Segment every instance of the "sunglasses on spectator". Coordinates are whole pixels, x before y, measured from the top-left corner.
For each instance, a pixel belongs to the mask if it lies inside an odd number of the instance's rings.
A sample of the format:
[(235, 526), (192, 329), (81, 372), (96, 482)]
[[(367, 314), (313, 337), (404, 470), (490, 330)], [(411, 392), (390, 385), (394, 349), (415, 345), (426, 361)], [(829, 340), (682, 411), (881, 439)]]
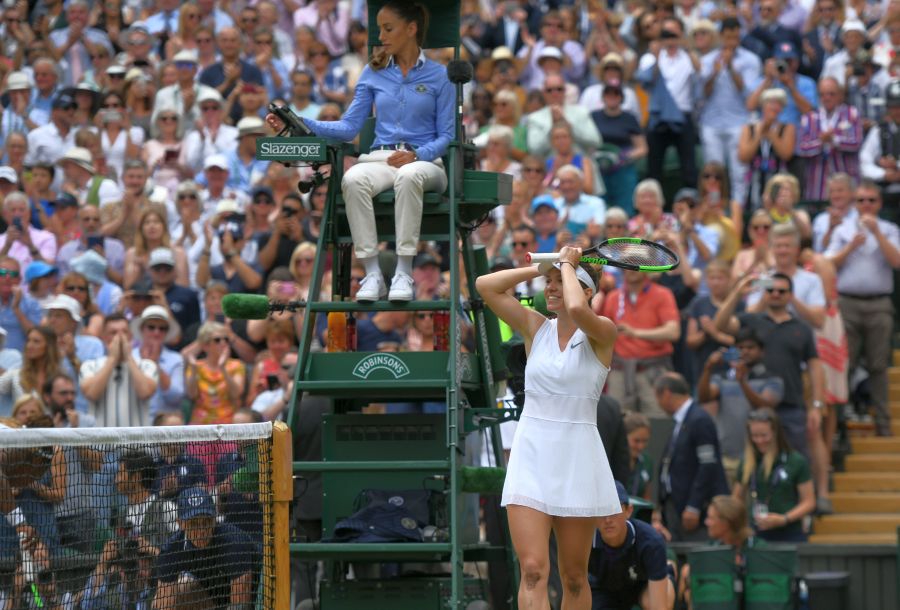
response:
[(70, 292), (82, 292), (86, 293), (88, 290), (88, 286), (76, 285), (65, 285), (63, 290)]
[(627, 225), (623, 224), (612, 224), (608, 223), (605, 225), (607, 229), (625, 229)]
[(545, 22), (542, 27), (557, 28), (562, 28), (563, 26), (562, 22)]
[(20, 276), (20, 272), (18, 270), (14, 270), (0, 269), (0, 277), (4, 277), (17, 278)]
[(763, 422), (772, 422), (772, 416), (770, 412), (763, 410), (755, 410), (748, 413), (748, 418), (750, 421)]
[(162, 122), (177, 122), (178, 118), (178, 117), (173, 115), (167, 116), (165, 116), (161, 115), (158, 120)]
[(515, 247), (525, 248), (531, 245), (530, 242), (524, 241), (515, 241), (511, 244)]
[(879, 200), (875, 197), (857, 197), (856, 200), (859, 203), (875, 203)]
[(199, 44), (203, 44), (212, 43), (214, 39), (210, 38), (195, 38), (195, 42)]
[(307, 263), (311, 264), (316, 260), (313, 258), (298, 258), (297, 260), (296, 258), (296, 263)]
[(263, 205), (274, 205), (274, 201), (270, 199), (264, 197), (262, 198), (254, 199), (252, 204)]
[(527, 173), (543, 173), (543, 168), (539, 167), (526, 167), (522, 170)]
[(195, 193), (182, 193), (177, 195), (178, 200), (179, 199), (198, 199), (198, 195)]
[(174, 270), (174, 266), (166, 264), (158, 264), (149, 268), (153, 271), (166, 272), (170, 272)]
[(710, 172), (708, 172), (703, 174), (702, 178), (705, 179), (710, 179), (721, 180), (721, 179), (720, 175)]
[(194, 62), (188, 61), (179, 61), (174, 63), (177, 69), (191, 69), (195, 66)]
[(264, 45), (272, 44), (272, 39), (259, 39), (255, 40), (256, 45), (257, 44), (266, 44)]
[(202, 112), (211, 112), (216, 111), (220, 109), (219, 105), (207, 105), (205, 106), (201, 106), (200, 108)]
[(228, 341), (227, 337), (223, 337), (219, 336), (221, 337), (213, 337), (210, 341), (214, 343), (220, 344), (223, 343), (227, 343)]
[(147, 324), (143, 327), (152, 332), (161, 332), (165, 333), (168, 332), (169, 328), (167, 325)]
[(122, 74), (114, 73), (116, 74), (108, 74), (107, 76), (111, 79), (124, 79), (126, 75)]
[(111, 109), (122, 108), (121, 104), (117, 102), (109, 102), (104, 104), (103, 103), (102, 108), (107, 109)]
[(109, 55), (105, 54), (98, 54), (94, 55), (91, 55), (90, 58), (93, 61), (103, 60), (109, 58)]
[(770, 224), (758, 224), (756, 225), (751, 225), (751, 229), (755, 230), (759, 230), (768, 231), (771, 229), (772, 225)]
[(766, 292), (770, 294), (786, 294), (790, 292), (790, 290), (789, 289), (781, 288), (768, 288), (767, 287)]
[(566, 91), (564, 90), (566, 89), (562, 86), (558, 86), (560, 87), (546, 87), (544, 88), (544, 92), (549, 93), (558, 93)]

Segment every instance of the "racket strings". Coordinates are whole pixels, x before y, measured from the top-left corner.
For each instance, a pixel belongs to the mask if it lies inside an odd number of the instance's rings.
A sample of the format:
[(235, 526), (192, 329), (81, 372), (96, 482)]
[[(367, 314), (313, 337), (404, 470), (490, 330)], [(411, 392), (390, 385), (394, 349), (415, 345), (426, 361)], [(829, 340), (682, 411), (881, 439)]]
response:
[(665, 251), (647, 244), (623, 243), (612, 243), (598, 249), (599, 256), (624, 263), (637, 266), (664, 266), (674, 264), (674, 258)]

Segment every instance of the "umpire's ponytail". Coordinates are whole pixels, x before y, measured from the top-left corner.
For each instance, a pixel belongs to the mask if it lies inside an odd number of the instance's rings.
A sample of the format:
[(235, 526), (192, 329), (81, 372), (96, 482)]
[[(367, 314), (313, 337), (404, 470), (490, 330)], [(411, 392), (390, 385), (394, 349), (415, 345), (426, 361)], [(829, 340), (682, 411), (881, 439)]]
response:
[[(387, 9), (393, 12), (406, 23), (415, 23), (417, 27), (416, 39), (419, 47), (424, 47), (425, 40), (430, 19), (430, 14), (423, 2), (413, 2), (409, 0), (389, 0), (382, 6), (382, 10)], [(390, 56), (387, 52), (380, 48), (372, 52), (369, 63), (370, 67), (375, 70), (380, 70), (387, 66)]]

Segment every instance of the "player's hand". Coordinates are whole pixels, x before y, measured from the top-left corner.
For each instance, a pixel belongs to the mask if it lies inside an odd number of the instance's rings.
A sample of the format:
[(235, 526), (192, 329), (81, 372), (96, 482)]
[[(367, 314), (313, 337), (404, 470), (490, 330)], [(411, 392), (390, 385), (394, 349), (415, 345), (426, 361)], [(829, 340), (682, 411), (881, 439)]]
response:
[(398, 168), (415, 161), (417, 157), (415, 152), (402, 150), (398, 150), (389, 156), (387, 160), (388, 165)]
[(579, 266), (582, 253), (582, 249), (576, 246), (564, 246), (559, 253), (559, 261), (562, 263), (569, 263), (577, 268)]

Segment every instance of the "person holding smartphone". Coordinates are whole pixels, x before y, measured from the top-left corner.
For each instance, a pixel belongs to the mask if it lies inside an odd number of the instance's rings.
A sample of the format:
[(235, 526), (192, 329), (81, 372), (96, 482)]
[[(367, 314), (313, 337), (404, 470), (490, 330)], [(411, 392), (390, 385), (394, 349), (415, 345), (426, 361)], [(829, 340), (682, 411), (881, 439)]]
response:
[(30, 214), (28, 198), (24, 193), (15, 191), (8, 194), (3, 201), (2, 216), (7, 225), (7, 230), (0, 235), (0, 256), (10, 256), (17, 260), (23, 269), (35, 261), (43, 261), (52, 264), (56, 261), (57, 245), (55, 236), (48, 231), (36, 229), (30, 223)]

